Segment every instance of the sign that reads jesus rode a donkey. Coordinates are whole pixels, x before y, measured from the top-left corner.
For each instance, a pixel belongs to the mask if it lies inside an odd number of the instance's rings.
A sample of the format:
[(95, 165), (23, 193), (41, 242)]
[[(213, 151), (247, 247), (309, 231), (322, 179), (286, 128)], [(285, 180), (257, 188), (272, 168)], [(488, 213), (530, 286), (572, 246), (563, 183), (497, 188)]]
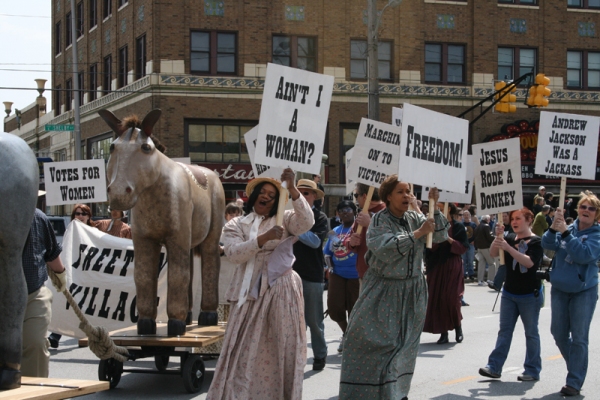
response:
[(84, 203), (104, 202), (107, 200), (106, 187), (105, 164), (104, 159), (93, 159), (95, 160), (73, 161), (44, 163), (44, 174), (46, 194), (46, 202), (47, 206)]
[(289, 167), (298, 171), (316, 174), (320, 171), (328, 117), (334, 82), (334, 77), (269, 63), (268, 64), (261, 108), (254, 162), (258, 164), (284, 168)]

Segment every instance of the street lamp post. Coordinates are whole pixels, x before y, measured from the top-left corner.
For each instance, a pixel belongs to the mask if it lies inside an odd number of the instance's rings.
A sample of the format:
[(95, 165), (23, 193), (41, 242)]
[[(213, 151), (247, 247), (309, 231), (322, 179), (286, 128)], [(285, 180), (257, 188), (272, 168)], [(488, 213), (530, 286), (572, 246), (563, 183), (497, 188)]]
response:
[(389, 0), (382, 10), (379, 16), (377, 14), (377, 0), (367, 0), (368, 4), (368, 25), (367, 40), (368, 62), (368, 118), (379, 121), (379, 102), (378, 47), (378, 32), (384, 10), (389, 6), (394, 7), (398, 6), (402, 0)]

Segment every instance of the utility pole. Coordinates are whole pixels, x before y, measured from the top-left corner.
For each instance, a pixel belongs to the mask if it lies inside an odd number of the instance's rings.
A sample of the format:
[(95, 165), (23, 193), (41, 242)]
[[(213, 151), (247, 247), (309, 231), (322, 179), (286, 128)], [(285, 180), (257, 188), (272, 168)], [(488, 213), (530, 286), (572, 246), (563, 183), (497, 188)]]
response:
[[(78, 68), (77, 35), (77, 10), (75, 7), (75, 0), (70, 0), (71, 10), (71, 26), (72, 48), (73, 87), (74, 99), (74, 124), (75, 160), (81, 160), (81, 138), (80, 115), (80, 90), (78, 76)], [(80, 18), (85, 18), (82, 14)]]
[(368, 24), (367, 39), (368, 67), (368, 118), (374, 120), (379, 121), (379, 101), (378, 48), (378, 32), (384, 10), (389, 6), (394, 7), (398, 6), (402, 0), (388, 0), (388, 2), (381, 11), (381, 15), (377, 16), (377, 0), (367, 0), (368, 6), (368, 17), (367, 26)]

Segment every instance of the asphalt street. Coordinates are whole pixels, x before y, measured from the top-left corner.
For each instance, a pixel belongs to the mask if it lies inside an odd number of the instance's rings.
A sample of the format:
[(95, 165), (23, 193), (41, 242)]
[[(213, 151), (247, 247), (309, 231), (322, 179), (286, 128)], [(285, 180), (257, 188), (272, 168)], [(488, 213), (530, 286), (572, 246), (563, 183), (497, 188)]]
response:
[[(510, 353), (503, 370), (501, 379), (497, 380), (482, 377), (478, 373), (478, 368), (486, 366), (487, 358), (496, 343), (500, 300), (492, 312), (497, 293), (475, 283), (467, 283), (465, 297), (470, 306), (463, 308), (463, 328), (465, 339), (461, 344), (454, 341), (454, 332), (450, 332), (450, 344), (437, 345), (438, 335), (423, 333), (409, 399), (446, 399), (450, 400), (473, 399), (560, 399), (559, 389), (565, 384), (566, 366), (550, 333), (550, 308), (549, 283), (546, 289), (546, 303), (541, 312), (539, 325), (542, 343), (542, 370), (540, 382), (518, 382), (517, 377), (522, 371), (525, 354), (525, 339), (522, 324), (518, 321), (513, 340)], [(138, 374), (124, 373), (117, 387), (113, 390), (86, 396), (90, 399), (120, 398), (135, 399), (205, 399), (211, 381), (216, 360), (207, 360), (204, 384), (200, 393), (192, 395), (185, 391), (181, 377), (176, 375)], [(303, 399), (338, 399), (341, 355), (337, 352), (341, 331), (335, 322), (328, 318), (325, 320), (328, 348), (327, 365), (323, 371), (312, 371), (312, 351), (309, 345), (303, 392)], [(51, 350), (50, 377), (98, 380), (98, 360), (88, 348), (79, 348), (75, 339), (63, 338), (58, 350)], [(600, 399), (600, 319), (597, 311), (591, 327), (588, 376), (580, 396), (574, 398)], [(154, 368), (154, 360), (146, 359), (125, 363), (125, 368)], [(169, 368), (175, 370), (179, 367), (179, 362), (170, 362)]]

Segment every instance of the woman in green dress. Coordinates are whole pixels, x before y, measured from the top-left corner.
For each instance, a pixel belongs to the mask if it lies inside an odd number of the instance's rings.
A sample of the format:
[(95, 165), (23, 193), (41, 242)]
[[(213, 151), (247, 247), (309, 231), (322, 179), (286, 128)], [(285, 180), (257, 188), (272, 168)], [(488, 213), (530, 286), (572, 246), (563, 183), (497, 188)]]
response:
[[(363, 289), (351, 315), (345, 338), (339, 399), (402, 399), (407, 397), (415, 367), (420, 337), (424, 323), (428, 298), (427, 283), (422, 271), (423, 250), (428, 233), (433, 233), (433, 242), (440, 243), (447, 239), (448, 221), (437, 209), (433, 219), (428, 219), (422, 214), (409, 210), (409, 205), (417, 202), (407, 183), (399, 181), (397, 175), (390, 175), (379, 187), (380, 198), (386, 203), (387, 208), (373, 217), (367, 233), (367, 251), (365, 258), (369, 268), (364, 277)], [(431, 188), (430, 193), (430, 204), (435, 205), (439, 196), (437, 188)]]

